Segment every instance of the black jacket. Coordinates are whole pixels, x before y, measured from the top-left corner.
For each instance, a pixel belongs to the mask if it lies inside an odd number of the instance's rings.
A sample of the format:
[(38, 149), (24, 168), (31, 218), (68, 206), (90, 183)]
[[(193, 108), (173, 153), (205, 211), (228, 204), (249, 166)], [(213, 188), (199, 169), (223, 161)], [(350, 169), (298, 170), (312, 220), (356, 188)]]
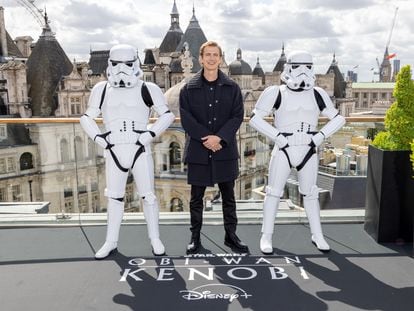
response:
[[(200, 71), (181, 89), (180, 96), (180, 109), (181, 123), (189, 138), (184, 156), (184, 162), (189, 163), (208, 165), (210, 160), (215, 161), (238, 160), (239, 156), (236, 139), (236, 134), (243, 120), (244, 113), (242, 97), (239, 86), (232, 80), (219, 70), (215, 96), (215, 102), (211, 103), (207, 102), (203, 85), (202, 71)], [(211, 134), (219, 136), (222, 140), (223, 148), (214, 153), (203, 146), (201, 138)]]

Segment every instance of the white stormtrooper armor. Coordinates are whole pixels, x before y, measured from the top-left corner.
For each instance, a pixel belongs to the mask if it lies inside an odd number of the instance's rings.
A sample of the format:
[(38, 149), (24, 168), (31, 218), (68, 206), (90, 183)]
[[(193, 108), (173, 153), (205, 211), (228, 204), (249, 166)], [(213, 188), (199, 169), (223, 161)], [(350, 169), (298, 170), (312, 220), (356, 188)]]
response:
[(129, 45), (121, 44), (115, 46), (111, 48), (109, 57), (108, 61), (107, 74), (108, 81), (111, 86), (118, 87), (134, 87), (138, 83), (139, 79), (143, 74), (142, 70), (140, 69), (138, 56), (137, 55), (136, 49)]
[(281, 77), (282, 81), (286, 83), (290, 89), (297, 90), (307, 90), (313, 88), (315, 80), (315, 76), (313, 70), (313, 63), (312, 56), (308, 53), (304, 51), (295, 51), (288, 55), (287, 62), (284, 67)]
[[(342, 127), (345, 123), (345, 118), (339, 115), (328, 95), (323, 89), (314, 86), (314, 76), (297, 74), (299, 69), (305, 72), (308, 65), (312, 66), (310, 55), (305, 52), (295, 52), (288, 58), (290, 62), (285, 68), (285, 77), (287, 85), (267, 87), (261, 95), (257, 102), (249, 124), (258, 131), (275, 141), (275, 146), (272, 152), (269, 168), (269, 178), (264, 201), (262, 235), (260, 242), (261, 251), (266, 254), (273, 254), (272, 237), (277, 208), (292, 167), (296, 168), (298, 172), (299, 190), (304, 196), (304, 206), (310, 226), (312, 242), (322, 251), (329, 251), (330, 247), (324, 239), (320, 222), (320, 212), (316, 182), (318, 169), (318, 162), (316, 148), (322, 143), (324, 139), (330, 136)], [(330, 120), (319, 132), (317, 128), (319, 115), (326, 116)], [(273, 126), (263, 119), (273, 113), (274, 121)], [(291, 69), (292, 63), (299, 66)]]
[[(139, 78), (141, 71), (136, 59), (130, 58), (136, 56), (135, 48), (127, 45), (118, 45), (111, 48), (108, 69), (108, 81), (99, 82), (92, 90), (89, 100), (87, 112), (80, 119), (81, 125), (90, 138), (105, 149), (106, 167), (106, 185), (105, 194), (108, 198), (107, 212), (108, 216), (106, 241), (102, 248), (95, 254), (95, 259), (103, 259), (116, 250), (120, 227), (122, 221), (124, 206), (123, 200), (129, 170), (133, 174), (138, 193), (143, 199), (144, 214), (147, 224), (148, 232), (154, 255), (161, 255), (165, 254), (165, 248), (159, 237), (158, 219), (159, 209), (154, 189), (153, 162), (150, 145), (153, 138), (160, 135), (174, 121), (174, 116), (169, 110), (164, 96), (159, 87), (152, 83), (144, 83)], [(155, 110), (159, 116), (158, 120), (148, 129), (149, 118), (151, 108)], [(105, 125), (106, 132), (102, 133), (94, 119), (101, 114)], [(145, 88), (152, 103), (150, 108), (142, 96), (144, 90)], [(131, 66), (127, 65), (129, 60), (132, 62)], [(130, 71), (123, 67), (131, 67)], [(115, 60), (118, 64), (114, 65)]]

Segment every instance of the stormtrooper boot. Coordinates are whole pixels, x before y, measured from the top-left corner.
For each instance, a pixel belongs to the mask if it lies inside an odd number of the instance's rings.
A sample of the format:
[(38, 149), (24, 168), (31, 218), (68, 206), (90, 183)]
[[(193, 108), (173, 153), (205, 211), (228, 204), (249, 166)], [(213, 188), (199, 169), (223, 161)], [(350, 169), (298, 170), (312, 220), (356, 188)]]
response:
[(330, 251), (330, 247), (324, 238), (322, 231), (320, 220), (320, 210), (319, 203), (318, 199), (313, 199), (315, 198), (309, 199), (304, 196), (304, 206), (307, 216), (309, 223), (311, 234), (311, 240), (314, 245), (322, 252), (326, 252)]
[(260, 249), (263, 254), (273, 254), (272, 236), (274, 229), (274, 223), (278, 208), (280, 198), (267, 194), (264, 202), (263, 211), (263, 216), (262, 235), (260, 241)]
[(108, 198), (107, 209), (107, 227), (106, 240), (103, 246), (97, 251), (95, 255), (95, 259), (100, 260), (108, 257), (111, 253), (115, 253), (117, 250), (117, 245), (121, 223), (122, 221), (124, 209), (124, 203), (120, 201), (112, 199), (113, 198)]
[(158, 203), (155, 199), (154, 204), (149, 204), (145, 202), (143, 209), (145, 218), (147, 223), (148, 235), (151, 241), (152, 251), (155, 256), (160, 256), (165, 255), (165, 248), (162, 242), (159, 237), (159, 210)]

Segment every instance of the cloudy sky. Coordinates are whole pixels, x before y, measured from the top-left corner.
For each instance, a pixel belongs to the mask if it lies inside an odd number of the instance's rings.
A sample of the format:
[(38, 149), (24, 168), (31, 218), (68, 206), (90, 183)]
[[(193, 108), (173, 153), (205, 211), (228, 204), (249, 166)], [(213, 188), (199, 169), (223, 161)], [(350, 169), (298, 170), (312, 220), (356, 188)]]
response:
[[(342, 73), (357, 66), (354, 70), (358, 73), (360, 81), (370, 81), (377, 78), (370, 69), (376, 66), (376, 58), (382, 60), (390, 32), (395, 9), (399, 8), (389, 49), (389, 53), (396, 53), (402, 64), (414, 65), (414, 0), (291, 0), (287, 1), (275, 0), (194, 0), (195, 11), (201, 27), (208, 39), (218, 41), (224, 48), (227, 64), (235, 59), (238, 46), (242, 49), (244, 60), (254, 67), (258, 56), (264, 71), (272, 71), (280, 54), (283, 41), (287, 53), (295, 49), (309, 50), (313, 54), (317, 73), (324, 73), (328, 69), (334, 51)], [(48, 0), (35, 0), (35, 5), (42, 9), (46, 7), (51, 23), (52, 28), (69, 58), (88, 61), (90, 49), (108, 49), (115, 43), (129, 43), (137, 46), (143, 59), (143, 49), (159, 46), (170, 25), (170, 14), (174, 0), (116, 0), (68, 0), (64, 1)], [(30, 35), (37, 41), (41, 30), (35, 19), (20, 3), (24, 0), (0, 0), (0, 4), (5, 8), (6, 27), (13, 38), (17, 36)], [(187, 28), (192, 12), (193, 1), (176, 0), (180, 16), (180, 25), (183, 32)]]

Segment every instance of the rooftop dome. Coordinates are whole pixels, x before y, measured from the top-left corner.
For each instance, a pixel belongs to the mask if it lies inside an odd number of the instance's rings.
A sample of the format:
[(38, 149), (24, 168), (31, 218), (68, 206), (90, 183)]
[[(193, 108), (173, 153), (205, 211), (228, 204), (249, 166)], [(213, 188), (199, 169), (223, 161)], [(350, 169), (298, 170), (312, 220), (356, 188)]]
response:
[(229, 71), (230, 75), (252, 75), (252, 70), (250, 65), (242, 59), (242, 53), (240, 47), (237, 51), (237, 59), (230, 64), (229, 67)]

